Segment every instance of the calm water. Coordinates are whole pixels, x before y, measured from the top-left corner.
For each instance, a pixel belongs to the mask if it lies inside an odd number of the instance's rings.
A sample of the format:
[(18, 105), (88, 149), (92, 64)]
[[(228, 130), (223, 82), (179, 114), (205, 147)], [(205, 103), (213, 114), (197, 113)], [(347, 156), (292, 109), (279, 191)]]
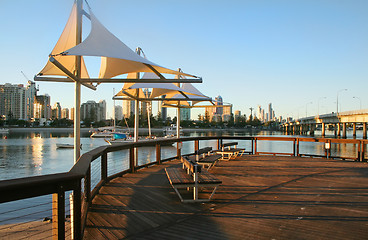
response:
[[(11, 132), (7, 135), (0, 135), (0, 180), (64, 172), (69, 171), (73, 164), (73, 149), (56, 149), (56, 143), (66, 143), (73, 144), (73, 135), (71, 131), (64, 132), (49, 130), (38, 130), (36, 129), (31, 132)], [(9, 223), (31, 221), (40, 219), (51, 216), (51, 196), (40, 197), (2, 204), (0, 204), (0, 225)], [(193, 131), (189, 132), (184, 132), (184, 136), (214, 136), (218, 135), (237, 136), (286, 136), (279, 132), (259, 131), (231, 131), (227, 130), (215, 131)], [(117, 173), (128, 168), (128, 150), (108, 154), (109, 166), (109, 174)], [(258, 143), (258, 151), (271, 152), (285, 152), (292, 153), (293, 143), (279, 142), (263, 141)], [(108, 144), (102, 139), (94, 139), (89, 137), (90, 133), (86, 132), (81, 134), (82, 154), (100, 146)], [(348, 144), (331, 145), (332, 155), (338, 155), (347, 157), (354, 156), (356, 149), (356, 145)], [(155, 148), (151, 147), (140, 148), (138, 154), (138, 160), (139, 164), (147, 163), (155, 160)], [(300, 153), (311, 153), (324, 154), (324, 145), (321, 143), (301, 143), (300, 148)], [(99, 181), (100, 171), (100, 161), (96, 160), (91, 166), (92, 172), (92, 185), (94, 185)], [(176, 147), (163, 147), (162, 152), (162, 159), (172, 157), (176, 155)], [(185, 154), (194, 152), (194, 142), (188, 142), (183, 144), (182, 153)], [(200, 148), (210, 146), (216, 148), (217, 141), (201, 141)], [(251, 141), (239, 141), (239, 147), (251, 149)], [(333, 137), (333, 132), (327, 131), (327, 137)], [(361, 138), (363, 133), (359, 132), (357, 138)], [(352, 138), (350, 131), (347, 137)], [(316, 138), (320, 134), (316, 132)], [(69, 203), (66, 201), (67, 209)]]
[[(5, 135), (0, 135), (0, 180), (39, 175), (69, 171), (73, 164), (73, 149), (56, 149), (56, 143), (66, 143), (73, 144), (73, 133), (48, 130), (36, 130), (30, 132), (10, 132), (5, 140)], [(184, 136), (214, 136), (219, 135), (242, 136), (286, 136), (279, 132), (259, 131), (233, 131), (229, 130), (215, 131), (197, 131), (193, 130), (192, 132), (184, 132)], [(258, 146), (258, 151), (292, 152), (292, 143), (276, 142), (261, 142)], [(108, 144), (102, 139), (89, 138), (90, 133), (84, 131), (81, 135), (82, 148), (81, 153), (82, 154), (100, 146)], [(154, 148), (141, 148), (138, 153), (140, 163), (146, 163), (155, 160), (155, 152)], [(324, 151), (323, 144), (318, 145), (311, 143), (302, 143), (301, 148), (301, 153), (320, 153), (320, 151)], [(120, 166), (114, 170), (118, 171), (125, 167), (121, 165), (121, 159), (127, 159), (127, 150), (122, 152), (110, 153), (108, 158), (111, 164), (116, 160)], [(332, 146), (332, 151), (347, 156), (351, 156), (355, 150), (353, 146), (339, 145), (341, 146)], [(162, 159), (175, 156), (177, 150), (173, 147), (165, 147), (162, 151)], [(193, 152), (194, 146), (193, 142), (183, 143), (182, 154)], [(216, 148), (216, 141), (204, 141), (200, 143), (200, 147), (211, 146)], [(239, 141), (239, 147), (251, 148), (249, 141)], [(333, 137), (333, 132), (327, 132), (327, 137)], [(362, 134), (358, 132), (357, 138), (361, 138)], [(319, 135), (317, 131), (316, 137)], [(114, 171), (113, 167), (111, 171)]]

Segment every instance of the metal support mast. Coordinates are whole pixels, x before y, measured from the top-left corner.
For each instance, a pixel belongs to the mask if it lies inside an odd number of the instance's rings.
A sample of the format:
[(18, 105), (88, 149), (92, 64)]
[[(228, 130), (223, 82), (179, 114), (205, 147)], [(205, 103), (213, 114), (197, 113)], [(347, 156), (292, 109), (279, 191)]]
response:
[[(80, 81), (75, 81), (75, 96), (74, 103), (75, 101), (74, 118), (74, 162), (75, 164), (78, 160), (80, 156), (80, 116), (81, 94), (81, 85)], [(77, 46), (82, 40), (82, 16), (83, 2), (82, 0), (78, 0), (77, 3), (77, 13), (76, 42)], [(81, 56), (76, 56), (76, 76), (78, 80), (82, 79), (81, 78)]]

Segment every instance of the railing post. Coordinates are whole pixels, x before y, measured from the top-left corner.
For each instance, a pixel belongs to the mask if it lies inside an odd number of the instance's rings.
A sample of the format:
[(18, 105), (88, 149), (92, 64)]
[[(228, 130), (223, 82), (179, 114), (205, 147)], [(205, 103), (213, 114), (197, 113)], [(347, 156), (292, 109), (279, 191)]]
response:
[(299, 151), (300, 153), (300, 141), (301, 140), (297, 139), (296, 144), (296, 156), (298, 156), (299, 158), (300, 154)]
[[(194, 151), (198, 151), (199, 149), (199, 140), (195, 140), (194, 143)], [(217, 149), (218, 149), (218, 148), (217, 147)]]
[(52, 197), (52, 237), (54, 240), (59, 239), (65, 239), (65, 193), (62, 186), (58, 186), (58, 192), (53, 194)]
[(293, 156), (296, 156), (296, 139), (294, 139), (293, 144)]
[(134, 152), (135, 148), (133, 147), (131, 147), (129, 153), (129, 166), (130, 170), (132, 173), (135, 172), (135, 150)]
[(365, 141), (361, 141), (362, 145), (361, 154), (361, 160), (364, 161), (365, 161), (365, 152), (366, 146)]
[(161, 146), (160, 144), (156, 144), (156, 160), (157, 164), (161, 164)]
[(182, 142), (177, 142), (177, 159), (181, 159), (181, 154)]
[(361, 150), (361, 144), (362, 146), (361, 141), (359, 141), (358, 146), (358, 147), (357, 161), (362, 161)]
[(325, 144), (324, 149), (325, 147), (325, 156), (327, 159), (331, 157), (331, 146), (332, 148), (331, 144), (331, 140), (327, 140), (323, 143)]
[(91, 167), (89, 167), (86, 174), (84, 183), (84, 187), (85, 199), (86, 197), (85, 201), (88, 203), (90, 203), (91, 189)]
[(82, 228), (81, 209), (81, 205), (82, 207), (81, 200), (81, 180), (79, 179), (75, 184), (73, 191), (72, 197), (71, 209), (72, 215), (71, 219), (72, 239), (76, 239), (77, 240), (82, 239)]
[(218, 140), (217, 138), (217, 149), (221, 149), (222, 141), (223, 140), (219, 138)]
[(257, 155), (257, 138), (254, 138), (254, 155)]
[(104, 183), (107, 179), (107, 174), (108, 170), (107, 163), (107, 154), (108, 153), (104, 152), (101, 157), (101, 179)]

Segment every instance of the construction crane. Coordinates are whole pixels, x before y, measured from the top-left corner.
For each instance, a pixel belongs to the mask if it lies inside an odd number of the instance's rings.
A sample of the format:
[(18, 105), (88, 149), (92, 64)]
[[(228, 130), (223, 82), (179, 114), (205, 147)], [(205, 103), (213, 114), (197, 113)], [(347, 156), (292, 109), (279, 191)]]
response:
[(31, 81), (25, 74), (22, 70), (21, 72), (24, 77), (25, 77), (27, 81)]
[[(23, 71), (21, 71), (22, 74), (28, 82), (33, 83), (35, 82), (33, 82), (27, 77)], [(36, 90), (37, 91), (39, 91), (39, 85), (37, 85)]]

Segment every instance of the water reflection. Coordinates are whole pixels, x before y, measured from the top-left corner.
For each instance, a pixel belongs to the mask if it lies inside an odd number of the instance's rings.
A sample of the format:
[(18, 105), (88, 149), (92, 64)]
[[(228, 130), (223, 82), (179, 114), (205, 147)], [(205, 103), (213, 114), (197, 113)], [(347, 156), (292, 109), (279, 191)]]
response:
[[(8, 135), (8, 139), (0, 139), (0, 180), (68, 171), (73, 165), (73, 149), (57, 149), (55, 144), (60, 143), (73, 144), (73, 135), (72, 130), (65, 131), (59, 130), (46, 130), (34, 129), (33, 131), (23, 132), (12, 132)], [(245, 130), (247, 131), (235, 130), (227, 130), (216, 129), (212, 130), (203, 130), (184, 131), (184, 136), (194, 137), (205, 136), (218, 136), (222, 135), (235, 136), (285, 136), (279, 132), (271, 131)], [(124, 151), (108, 153), (109, 175), (125, 170), (129, 167), (129, 151), (125, 150)], [(258, 141), (257, 146), (257, 151), (266, 152), (293, 153), (293, 143), (281, 141)], [(331, 156), (355, 157), (357, 146), (353, 144), (333, 144), (331, 146)], [(95, 139), (89, 138), (90, 133), (87, 131), (81, 133), (81, 142), (83, 146), (81, 153), (87, 152), (99, 146), (106, 145), (106, 142), (102, 139)], [(324, 143), (300, 142), (300, 153), (324, 155)], [(155, 148), (151, 147), (139, 148), (138, 157), (138, 164), (144, 164), (156, 161), (156, 155)], [(176, 150), (175, 145), (172, 147), (163, 147), (161, 153), (161, 159), (169, 158), (176, 155)], [(194, 142), (183, 142), (182, 154), (194, 153)], [(207, 147), (217, 148), (217, 140), (210, 140), (208, 141), (200, 141), (200, 148)], [(245, 148), (249, 150), (252, 148), (251, 141), (241, 140), (237, 140), (239, 143), (238, 147)], [(99, 165), (94, 163), (97, 174), (99, 174)]]
[(31, 139), (32, 149), (31, 151), (33, 163), (34, 173), (35, 175), (39, 175), (42, 169), (43, 160), (44, 152), (44, 147), (46, 147), (44, 144), (44, 139), (40, 137), (36, 137), (36, 138)]

